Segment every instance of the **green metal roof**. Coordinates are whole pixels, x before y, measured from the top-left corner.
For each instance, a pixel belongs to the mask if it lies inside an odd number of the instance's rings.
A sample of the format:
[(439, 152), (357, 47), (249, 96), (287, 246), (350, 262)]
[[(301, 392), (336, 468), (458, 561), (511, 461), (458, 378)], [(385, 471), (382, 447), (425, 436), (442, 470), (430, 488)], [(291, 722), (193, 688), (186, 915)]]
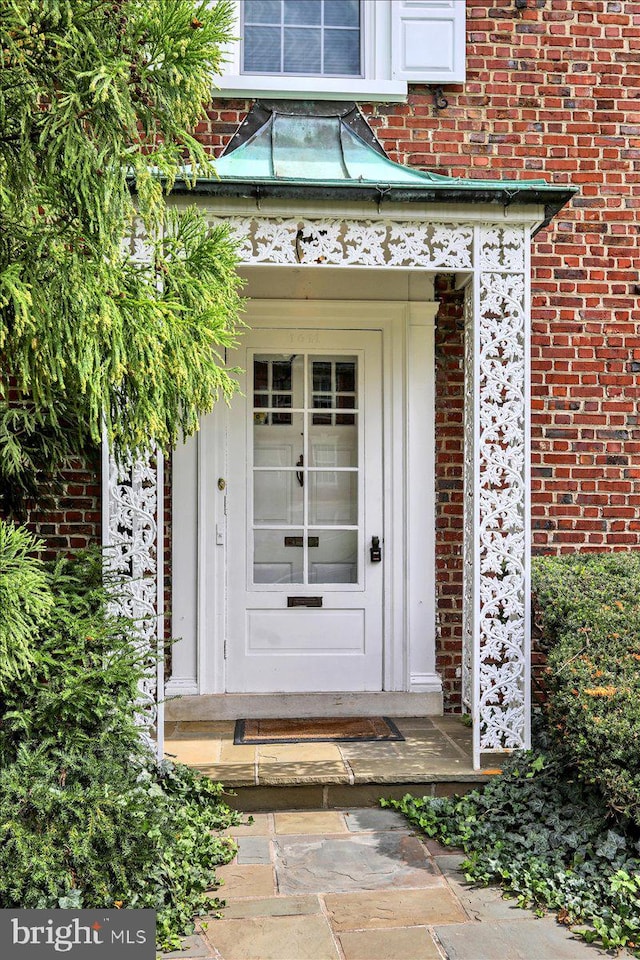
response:
[(449, 180), (447, 177), (416, 171), (396, 163), (370, 146), (339, 117), (311, 117), (273, 113), (263, 126), (243, 144), (217, 160), (215, 166), (218, 175), (222, 180), (283, 181), (338, 183), (354, 181), (360, 184), (413, 186)]
[[(550, 184), (544, 180), (508, 180), (457, 178), (417, 170), (394, 162), (387, 156), (355, 104), (342, 104), (277, 101), (265, 102), (257, 101), (221, 157), (212, 164), (211, 177), (199, 177), (192, 190), (200, 194), (261, 199), (267, 197), (297, 199), (361, 200), (407, 202), (438, 202), (497, 203), (505, 206), (515, 203), (543, 204), (545, 208), (545, 225), (577, 192), (575, 188)], [(177, 182), (173, 192), (182, 192), (183, 187)]]

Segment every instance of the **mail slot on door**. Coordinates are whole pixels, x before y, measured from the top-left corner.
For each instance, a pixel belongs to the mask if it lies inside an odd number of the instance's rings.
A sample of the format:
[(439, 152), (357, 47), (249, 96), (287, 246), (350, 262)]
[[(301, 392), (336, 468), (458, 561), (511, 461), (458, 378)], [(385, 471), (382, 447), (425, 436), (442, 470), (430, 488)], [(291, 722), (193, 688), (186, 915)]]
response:
[[(303, 547), (304, 541), (302, 536), (284, 536), (284, 547)], [(319, 546), (319, 536), (308, 536), (307, 541), (310, 548)]]
[(310, 607), (317, 608), (322, 607), (323, 598), (319, 596), (314, 597), (296, 596), (294, 597), (287, 597), (287, 607)]

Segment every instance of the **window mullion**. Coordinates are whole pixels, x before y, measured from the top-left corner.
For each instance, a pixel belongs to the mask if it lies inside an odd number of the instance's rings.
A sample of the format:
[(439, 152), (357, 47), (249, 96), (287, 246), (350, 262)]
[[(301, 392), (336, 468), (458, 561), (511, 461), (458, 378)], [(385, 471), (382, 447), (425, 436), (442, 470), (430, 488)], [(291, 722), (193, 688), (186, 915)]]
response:
[(280, 9), (280, 34), (281, 38), (280, 43), (280, 71), (283, 76), (285, 72), (284, 67), (285, 46), (284, 25), (284, 0), (281, 0)]
[(323, 77), (325, 74), (324, 64), (325, 56), (325, 32), (324, 19), (325, 7), (324, 0), (321, 0), (321, 11), (320, 34), (320, 52), (321, 56), (320, 63), (320, 73)]
[(308, 541), (309, 513), (309, 486), (310, 476), (308, 470), (310, 452), (309, 431), (311, 401), (310, 396), (310, 389), (312, 385), (310, 381), (310, 356), (305, 353), (303, 369), (303, 406), (304, 410), (303, 419), (303, 465), (302, 469), (303, 483), (303, 581), (305, 585), (309, 585), (309, 564)]
[[(365, 53), (364, 49), (365, 19), (362, 0), (359, 1), (357, 22), (353, 23), (349, 18), (344, 22), (327, 23), (326, 0), (319, 0), (320, 21), (315, 22), (315, 17), (294, 19), (289, 25), (285, 16), (284, 0), (281, 0), (272, 19), (252, 19), (243, 4), (241, 8), (241, 18), (244, 41), (241, 69), (243, 74), (259, 76), (337, 77), (352, 78), (363, 76)], [(318, 52), (311, 40), (304, 39), (299, 50), (294, 48), (288, 61), (286, 49), (286, 31), (289, 27), (297, 37), (308, 31), (319, 34), (320, 48)], [(312, 61), (319, 52), (319, 72), (308, 70), (313, 65), (305, 61), (305, 51), (311, 56), (308, 49), (309, 45), (313, 53)], [(277, 65), (275, 55), (275, 28), (279, 33), (279, 45)], [(352, 38), (355, 33), (358, 38), (359, 50), (355, 50)], [(288, 73), (287, 64), (296, 72)], [(331, 44), (327, 56), (327, 43)], [(357, 57), (358, 69), (354, 69)], [(247, 48), (250, 52), (247, 60)]]

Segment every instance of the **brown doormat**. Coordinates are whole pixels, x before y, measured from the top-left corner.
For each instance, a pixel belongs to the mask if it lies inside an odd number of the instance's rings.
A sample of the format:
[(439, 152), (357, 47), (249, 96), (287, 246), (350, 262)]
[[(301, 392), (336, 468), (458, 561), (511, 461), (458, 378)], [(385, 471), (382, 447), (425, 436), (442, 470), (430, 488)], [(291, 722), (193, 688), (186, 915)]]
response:
[(338, 742), (401, 741), (405, 739), (391, 719), (384, 717), (347, 717), (342, 718), (250, 719), (240, 719), (236, 721), (234, 743), (239, 744), (296, 743), (305, 742)]

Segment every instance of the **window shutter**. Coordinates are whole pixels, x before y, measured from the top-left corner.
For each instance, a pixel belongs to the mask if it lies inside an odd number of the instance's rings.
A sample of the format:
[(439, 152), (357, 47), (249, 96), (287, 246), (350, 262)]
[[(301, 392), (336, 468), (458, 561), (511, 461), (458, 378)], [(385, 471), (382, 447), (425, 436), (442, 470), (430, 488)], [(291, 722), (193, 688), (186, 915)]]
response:
[(465, 24), (466, 0), (392, 0), (392, 79), (411, 82), (446, 83), (463, 81), (465, 77)]

